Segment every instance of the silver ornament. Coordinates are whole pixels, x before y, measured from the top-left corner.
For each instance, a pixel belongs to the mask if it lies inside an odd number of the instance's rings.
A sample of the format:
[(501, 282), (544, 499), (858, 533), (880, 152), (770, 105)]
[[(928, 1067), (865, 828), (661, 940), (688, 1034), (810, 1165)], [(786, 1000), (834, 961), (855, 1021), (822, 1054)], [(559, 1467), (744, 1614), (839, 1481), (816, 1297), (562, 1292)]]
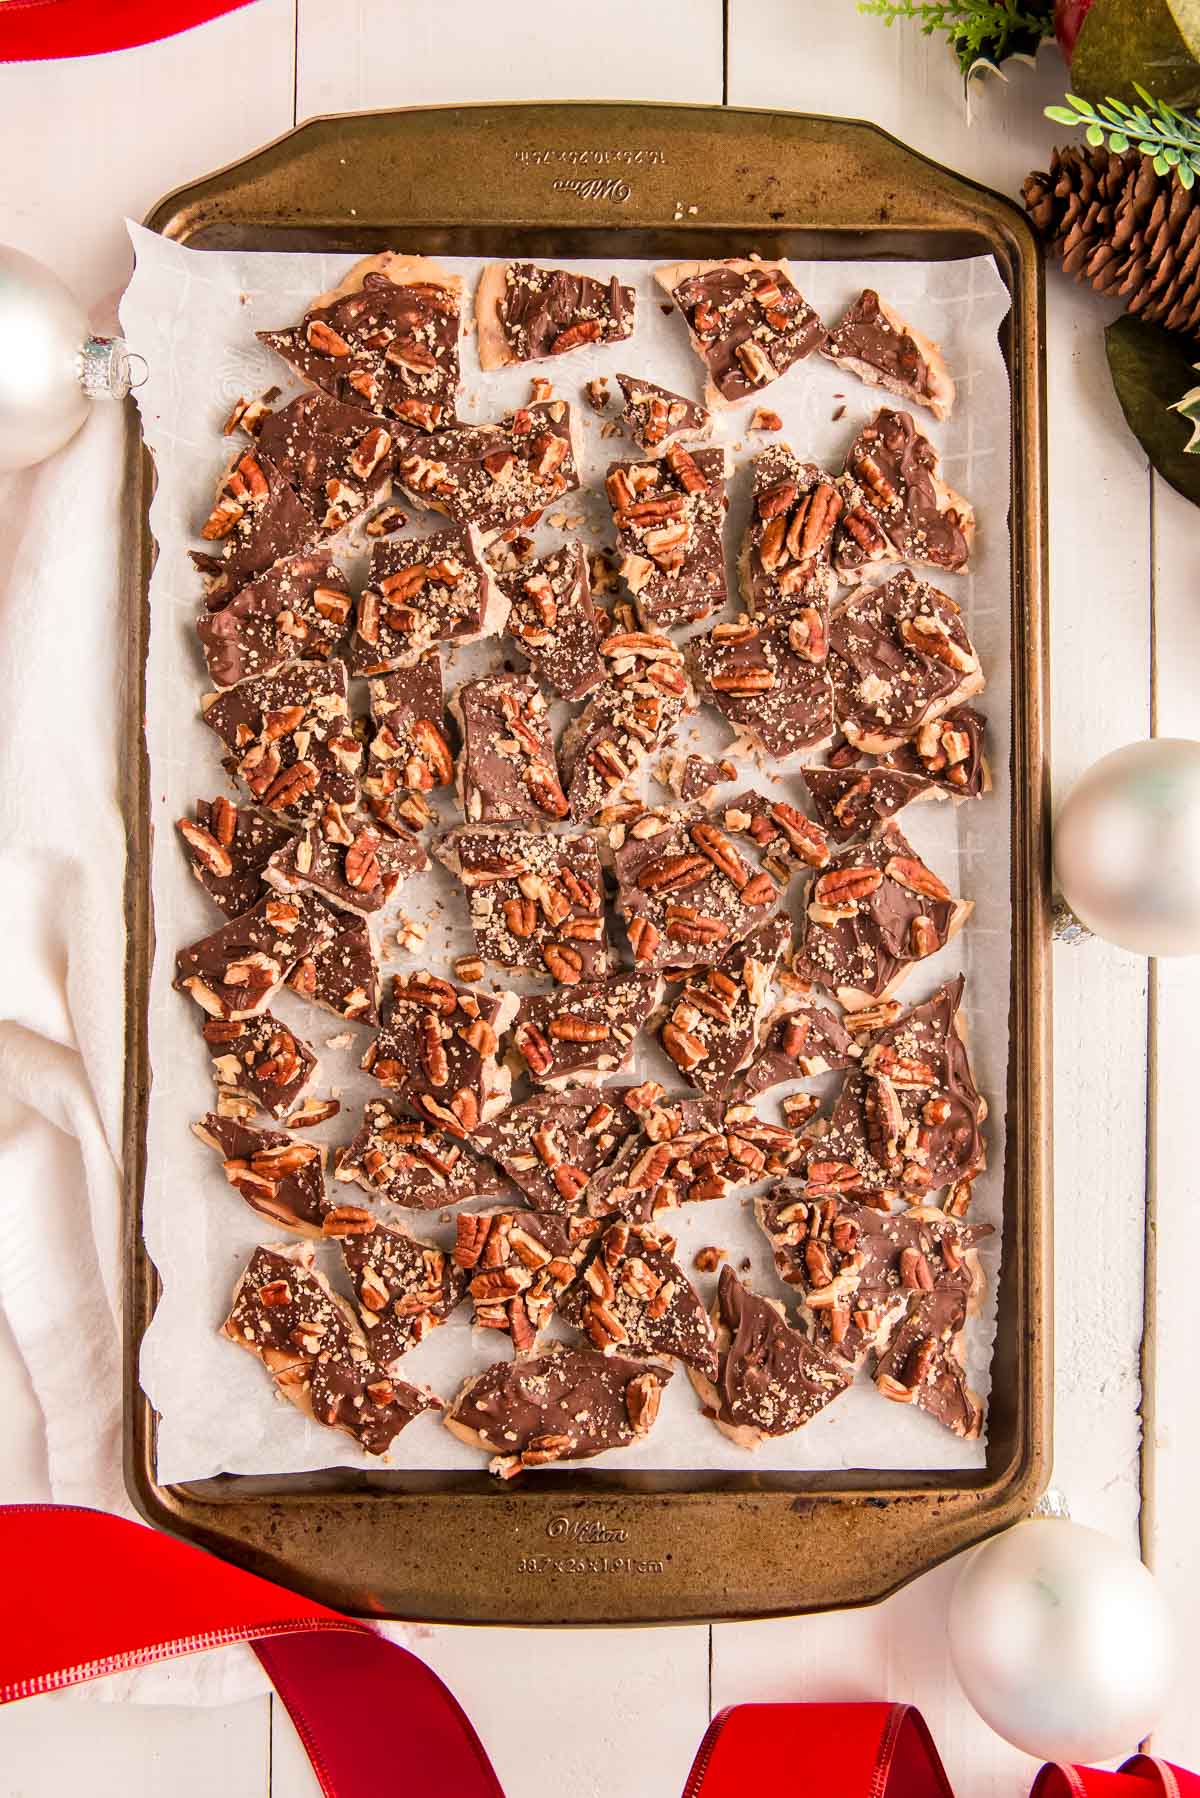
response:
[(1073, 788), (1060, 812), (1054, 838), (1055, 875), (1064, 898), (1082, 923), (1098, 936), (1140, 955), (1161, 957), (1200, 954), (1200, 742), (1184, 739), (1158, 738), (1125, 747), (1099, 760)]
[(129, 358), (119, 340), (92, 337), (84, 311), (60, 280), (40, 262), (18, 250), (0, 245), (0, 339), (6, 347), (0, 366), (0, 472), (31, 466), (57, 451), (75, 434), (87, 416), (92, 398), (101, 393), (122, 399), (130, 390)]

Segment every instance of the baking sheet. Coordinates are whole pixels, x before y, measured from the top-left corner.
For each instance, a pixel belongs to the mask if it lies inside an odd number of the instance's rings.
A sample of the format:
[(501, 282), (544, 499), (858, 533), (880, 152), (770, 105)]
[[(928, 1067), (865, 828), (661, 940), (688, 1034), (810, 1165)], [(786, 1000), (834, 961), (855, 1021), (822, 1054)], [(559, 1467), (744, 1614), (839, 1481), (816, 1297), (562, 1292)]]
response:
[[(193, 627), (203, 596), (188, 556), (232, 447), (219, 430), (235, 398), (279, 384), (288, 398), (299, 387), (253, 332), (291, 321), (356, 258), (341, 256), (194, 252), (131, 224), (138, 266), (121, 308), (122, 330), (151, 371), (137, 398), (157, 477), (150, 526), (159, 552), (152, 581), (147, 723), (151, 775), (156, 949), (149, 1003), (150, 1092), (143, 1228), (164, 1291), (142, 1347), (141, 1381), (159, 1415), (157, 1476), (164, 1484), (225, 1472), (280, 1473), (343, 1465), (379, 1467), (349, 1440), (274, 1400), (262, 1368), (216, 1333), (237, 1277), (254, 1246), (274, 1235), (225, 1183), (216, 1158), (187, 1128), (211, 1106), (213, 1091), (196, 1008), (170, 988), (174, 952), (222, 921), (187, 868), (173, 821), (226, 787), (215, 737), (199, 722), (198, 697), (209, 685)], [(942, 262), (793, 264), (800, 288), (827, 321), (864, 285), (874, 285), (942, 346), (960, 393), (952, 420), (922, 425), (942, 452), (944, 477), (973, 500), (981, 521), (971, 576), (943, 578), (963, 609), (989, 681), (979, 706), (987, 714), (994, 792), (979, 804), (910, 806), (900, 822), (917, 849), (976, 909), (965, 931), (911, 975), (900, 997), (913, 1004), (956, 971), (965, 971), (975, 1076), (989, 1103), (989, 1172), (977, 1182), (972, 1220), (993, 1222), (998, 1233), (980, 1251), (989, 1290), (968, 1332), (968, 1377), (986, 1397), (999, 1260), (1011, 933), (1009, 885), (1010, 739), (1009, 383), (996, 336), (1010, 299), (990, 258)], [(655, 1431), (639, 1447), (598, 1458), (594, 1467), (697, 1470), (966, 1469), (984, 1465), (984, 1443), (960, 1443), (922, 1413), (882, 1401), (865, 1378), (804, 1430), (746, 1454), (705, 1421), (682, 1371), (671, 1381)], [(592, 546), (610, 540), (611, 526), (598, 479), (608, 461), (635, 453), (624, 436), (605, 440), (581, 390), (590, 378), (622, 368), (683, 392), (697, 392), (701, 375), (679, 318), (663, 315), (649, 262), (572, 262), (573, 267), (635, 284), (640, 317), (633, 341), (537, 367), (580, 412), (587, 446), (583, 474), (591, 493), (567, 495), (538, 533), (546, 548), (568, 531)], [(834, 468), (880, 397), (822, 358), (810, 358), (766, 394), (795, 450)], [(438, 963), (473, 947), (457, 885), (440, 868), (403, 886), (382, 925), (384, 973)], [(344, 1112), (313, 1138), (348, 1141), (365, 1098), (380, 1091), (356, 1066), (371, 1035), (283, 994), (274, 1007), (321, 1055), (317, 1092), (337, 1092)], [(760, 1292), (784, 1296), (745, 1194), (670, 1214), (680, 1260), (707, 1299), (714, 1281), (690, 1268), (697, 1247), (717, 1242)], [(462, 1379), (496, 1357), (495, 1338), (470, 1330), (465, 1306), (406, 1358), (405, 1375), (451, 1398)], [(479, 1468), (481, 1459), (426, 1414), (394, 1444), (390, 1464), (398, 1469)], [(462, 416), (492, 417), (528, 398), (529, 368), (480, 377), (472, 339), (464, 341)], [(750, 456), (772, 439), (747, 432), (750, 403), (721, 416), (716, 435), (734, 450), (729, 547), (732, 556), (748, 504)], [(721, 754), (729, 729), (705, 707), (683, 725), (678, 746)], [(447, 690), (503, 659), (503, 644), (491, 642), (446, 657)], [(454, 1239), (451, 1217), (378, 1207), (381, 1218), (445, 1243)], [(397, 913), (422, 921), (435, 920), (417, 956), (396, 948)], [(626, 1077), (654, 1077), (679, 1090), (671, 1063), (648, 1047)], [(801, 780), (747, 769), (746, 783), (794, 800)], [(317, 1250), (334, 1283), (346, 1290), (335, 1248)], [(480, 260), (440, 258), (473, 286)], [(357, 580), (366, 558), (338, 547), (337, 558)], [(641, 784), (652, 804), (668, 797), (646, 774)]]

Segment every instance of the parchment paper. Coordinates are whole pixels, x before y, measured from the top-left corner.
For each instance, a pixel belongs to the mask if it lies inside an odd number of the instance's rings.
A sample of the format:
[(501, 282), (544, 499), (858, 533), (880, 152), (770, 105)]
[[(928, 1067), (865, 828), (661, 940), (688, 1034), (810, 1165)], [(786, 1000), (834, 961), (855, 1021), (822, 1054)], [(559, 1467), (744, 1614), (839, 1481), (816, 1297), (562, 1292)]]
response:
[[(187, 1128), (211, 1107), (214, 1094), (196, 1006), (170, 988), (175, 951), (222, 922), (188, 868), (173, 821), (226, 788), (215, 737), (198, 720), (198, 697), (209, 685), (194, 631), (202, 584), (187, 558), (232, 449), (219, 430), (235, 399), (278, 383), (288, 398), (299, 386), (253, 333), (297, 320), (310, 296), (333, 285), (353, 257), (189, 251), (131, 224), (138, 265), (120, 311), (124, 336), (150, 367), (138, 400), (158, 479), (150, 518), (159, 553), (152, 581), (147, 726), (152, 782), (155, 951), (149, 1014), (152, 1079), (144, 1233), (164, 1291), (142, 1351), (141, 1380), (159, 1415), (159, 1479), (374, 1465), (351, 1441), (276, 1401), (261, 1366), (217, 1334), (239, 1272), (257, 1243), (279, 1238), (225, 1183), (216, 1157)], [(943, 454), (946, 480), (973, 500), (980, 522), (972, 575), (941, 580), (960, 604), (984, 664), (993, 794), (978, 803), (912, 805), (899, 820), (920, 854), (976, 908), (965, 931), (911, 975), (900, 997), (913, 1004), (958, 970), (965, 970), (975, 1076), (989, 1103), (989, 1173), (978, 1181), (971, 1220), (992, 1221), (998, 1233), (981, 1251), (989, 1292), (968, 1331), (970, 1383), (987, 1395), (1000, 1239), (1009, 984), (1009, 385), (996, 337), (1009, 297), (988, 258), (947, 262), (794, 264), (800, 289), (828, 322), (868, 283), (942, 346), (959, 392), (948, 423), (921, 422)], [(677, 1371), (649, 1439), (591, 1464), (683, 1469), (967, 1468), (983, 1465), (983, 1442), (962, 1443), (914, 1408), (887, 1403), (862, 1375), (854, 1388), (804, 1429), (747, 1455), (703, 1418), (687, 1376)], [(698, 393), (702, 376), (678, 316), (665, 317), (648, 262), (571, 264), (637, 285), (640, 317), (633, 341), (538, 366), (584, 421), (588, 496), (569, 494), (540, 534), (547, 546), (560, 540), (563, 519), (591, 545), (608, 540), (611, 528), (599, 481), (608, 460), (637, 453), (624, 436), (605, 440), (581, 390), (593, 375), (629, 371), (685, 393)], [(833, 470), (882, 396), (815, 355), (770, 388), (763, 401), (782, 415), (784, 441)], [(760, 1292), (784, 1297), (745, 1194), (671, 1213), (680, 1261), (708, 1300), (715, 1281), (690, 1267), (699, 1246), (719, 1243)], [(350, 1140), (364, 1099), (379, 1090), (356, 1066), (370, 1035), (286, 994), (276, 1010), (317, 1049), (323, 1066), (315, 1091), (340, 1095), (344, 1112), (318, 1133), (332, 1145)], [(422, 920), (435, 893), (446, 900), (418, 957), (394, 950), (392, 912), (384, 920), (384, 969), (436, 964), (473, 947), (455, 883), (440, 869), (399, 889), (396, 910)], [(462, 1379), (496, 1357), (497, 1337), (470, 1329), (466, 1305), (406, 1358), (405, 1375), (451, 1399)], [(390, 1464), (401, 1470), (480, 1466), (480, 1456), (450, 1435), (433, 1412), (416, 1420), (395, 1443)], [(480, 378), (472, 337), (464, 343), (464, 417), (486, 419), (528, 399), (529, 368)], [(736, 453), (729, 526), (730, 569), (748, 506), (750, 456), (773, 439), (748, 432), (749, 403), (722, 416), (717, 433)], [(730, 733), (716, 713), (704, 707), (680, 731), (679, 745), (722, 754)], [(503, 659), (505, 645), (493, 641), (447, 657), (447, 688)], [(377, 1207), (383, 1220), (450, 1243), (452, 1217)], [(746, 782), (804, 805), (802, 781), (748, 769)], [(650, 1048), (633, 1070), (679, 1090), (670, 1062)], [(327, 1274), (347, 1291), (335, 1247), (317, 1249)], [(479, 261), (443, 258), (473, 286)], [(365, 557), (334, 552), (357, 580)], [(668, 796), (645, 775), (641, 788), (658, 804)]]

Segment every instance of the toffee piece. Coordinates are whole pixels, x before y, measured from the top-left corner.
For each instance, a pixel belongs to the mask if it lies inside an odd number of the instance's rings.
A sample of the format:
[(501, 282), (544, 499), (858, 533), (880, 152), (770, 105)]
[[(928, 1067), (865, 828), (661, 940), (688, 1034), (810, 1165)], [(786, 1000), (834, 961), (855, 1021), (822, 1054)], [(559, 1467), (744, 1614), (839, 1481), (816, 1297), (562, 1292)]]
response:
[(460, 733), (462, 746), (456, 766), (456, 794), (462, 812), (470, 824), (515, 824), (565, 818), (570, 806), (559, 779), (547, 702), (532, 675), (496, 673), (462, 684), (451, 697), (449, 709)]
[(833, 563), (842, 579), (858, 580), (865, 566), (875, 562), (898, 560), (932, 566), (948, 572), (966, 572), (975, 529), (975, 515), (969, 501), (949, 488), (938, 476), (939, 454), (916, 426), (910, 414), (883, 409), (859, 434), (848, 453), (845, 473), (838, 483), (843, 499)]
[(450, 832), (435, 845), (435, 854), (465, 887), (478, 954), (486, 962), (505, 969), (547, 975), (563, 985), (595, 979), (609, 973), (610, 957), (606, 941), (603, 878), (595, 838), (589, 833), (554, 835), (534, 831), (469, 826)]
[(217, 688), (231, 687), (244, 679), (270, 674), (291, 661), (320, 661), (328, 658), (342, 642), (348, 625), (352, 602), (344, 574), (323, 552), (307, 552), (282, 558), (218, 609), (202, 614), (196, 627), (211, 678)]
[(581, 714), (566, 727), (560, 745), (560, 757), (572, 816), (582, 822), (594, 818), (634, 776), (649, 756), (664, 748), (683, 716), (694, 708), (697, 700), (686, 675), (683, 653), (671, 639), (659, 632), (617, 632), (605, 637), (600, 650), (609, 674), (591, 693)]
[(210, 1056), (218, 1094), (218, 1114), (223, 1117), (250, 1115), (258, 1109), (279, 1120), (293, 1111), (318, 1074), (319, 1063), (312, 1047), (268, 1011), (248, 1019), (206, 1018), (202, 1032)]
[(807, 1424), (848, 1388), (854, 1373), (846, 1363), (788, 1323), (782, 1305), (753, 1293), (728, 1266), (721, 1270), (712, 1316), (718, 1355), (718, 1373), (714, 1380), (691, 1368), (688, 1373), (708, 1415), (725, 1436), (742, 1447), (753, 1449), (766, 1439), (788, 1435)]
[(530, 1351), (553, 1314), (556, 1298), (573, 1278), (579, 1261), (577, 1244), (582, 1226), (561, 1216), (539, 1212), (502, 1210), (458, 1214), (453, 1264), (464, 1271), (473, 1305), (473, 1322), (476, 1328), (498, 1330), (508, 1334), (518, 1354)]
[(305, 1235), (321, 1237), (328, 1207), (324, 1171), (325, 1151), (322, 1146), (281, 1132), (260, 1129), (238, 1120), (210, 1114), (192, 1127), (193, 1134), (221, 1157), (224, 1177), (254, 1211), (274, 1222)]
[(355, 1137), (336, 1154), (332, 1176), (340, 1183), (355, 1183), (374, 1196), (403, 1209), (436, 1210), (468, 1199), (499, 1196), (510, 1190), (507, 1183), (471, 1146), (446, 1132), (417, 1119), (405, 1116), (381, 1100), (369, 1100), (364, 1108), (362, 1125)]
[(717, 1365), (713, 1327), (702, 1301), (673, 1255), (674, 1241), (648, 1224), (619, 1220), (604, 1226), (585, 1259), (579, 1276), (559, 1300), (559, 1311), (603, 1354), (617, 1353), (660, 1360), (673, 1358), (714, 1377)]
[(469, 527), (435, 533), (425, 538), (392, 538), (374, 545), (369, 580), (357, 603), (350, 652), (351, 673), (373, 675), (417, 665), (435, 643), (464, 644), (498, 633), (507, 619), (508, 605), (484, 559), (479, 535)]
[(514, 1106), (475, 1133), (473, 1143), (495, 1160), (537, 1212), (571, 1212), (587, 1202), (589, 1183), (617, 1152), (623, 1142), (641, 1127), (633, 1114), (625, 1106), (591, 1090), (540, 1093)]
[(786, 801), (776, 800), (754, 789), (748, 789), (715, 809), (716, 820), (731, 834), (748, 836), (765, 855), (763, 868), (784, 885), (798, 869), (822, 868), (828, 865), (831, 854), (826, 830)]
[(307, 1416), (351, 1435), (367, 1453), (384, 1456), (397, 1436), (419, 1413), (442, 1405), (430, 1390), (393, 1379), (372, 1357), (348, 1303), (335, 1294), (315, 1264), (311, 1243), (257, 1248), (240, 1280), (222, 1334), (258, 1357), (272, 1377), (277, 1392)]
[(310, 893), (287, 897), (267, 893), (245, 914), (226, 922), (220, 929), (177, 952), (174, 986), (191, 997), (211, 1017), (236, 1020), (252, 1017), (266, 1010), (272, 997), (300, 958), (328, 949), (337, 935), (338, 914)]
[(713, 1097), (668, 1100), (658, 1082), (646, 1082), (634, 1089), (609, 1089), (640, 1120), (641, 1134), (626, 1141), (608, 1166), (597, 1173), (586, 1197), (592, 1215), (616, 1213), (633, 1221), (659, 1222), (662, 1214), (684, 1203), (704, 1203), (725, 1197), (736, 1188), (770, 1175), (783, 1175), (803, 1156), (805, 1144), (797, 1131), (757, 1119), (748, 1106), (730, 1106), (725, 1099)]
[(202, 696), (201, 718), (230, 750), (222, 765), (245, 785), (257, 805), (295, 825), (316, 819), (330, 802), (349, 810), (356, 806), (363, 749), (354, 733), (349, 713), (347, 668), (343, 662), (333, 661), (321, 664), (298, 663), (273, 675), (248, 680), (224, 692)]
[(467, 1276), (437, 1244), (413, 1237), (407, 1231), (369, 1223), (366, 1229), (335, 1229), (344, 1265), (353, 1287), (359, 1310), (359, 1318), (372, 1358), (390, 1370), (402, 1356), (446, 1320), (466, 1295)]
[(562, 400), (549, 400), (521, 407), (495, 425), (462, 426), (442, 431), (399, 456), (394, 479), (416, 504), (445, 514), (459, 523), (477, 528), (484, 543), (535, 522), (547, 505), (580, 486), (580, 451), (575, 436), (576, 422), (570, 407)]
[(934, 796), (958, 800), (978, 797), (991, 790), (992, 779), (985, 753), (985, 720), (981, 714), (967, 704), (954, 707), (923, 724), (911, 739), (900, 745), (887, 757), (884, 766), (904, 773), (917, 774), (929, 783)]
[(786, 443), (777, 443), (755, 456), (753, 468), (753, 504), (738, 553), (739, 589), (750, 614), (769, 626), (781, 621), (797, 620), (796, 649), (817, 664), (824, 658), (829, 603), (837, 586), (832, 564), (835, 529), (844, 504), (834, 480), (814, 463), (798, 458)]
[(795, 285), (788, 263), (729, 258), (721, 261), (681, 263), (655, 270), (655, 281), (675, 303), (687, 323), (692, 345), (708, 372), (706, 399), (710, 406), (728, 406), (753, 396), (823, 344), (826, 330)]
[(273, 890), (287, 894), (313, 888), (342, 909), (368, 915), (378, 912), (390, 901), (403, 879), (430, 866), (424, 849), (413, 835), (383, 834), (380, 829), (330, 802), (317, 823), (309, 825), (272, 856), (263, 877)]
[(906, 322), (897, 311), (874, 290), (867, 287), (851, 304), (820, 347), (821, 353), (868, 384), (883, 387), (910, 403), (928, 408), (939, 421), (949, 417), (955, 401), (956, 389), (939, 346)]
[(597, 1083), (626, 1064), (633, 1054), (639, 1032), (661, 999), (662, 982), (651, 972), (621, 972), (603, 981), (564, 986), (551, 994), (521, 999), (514, 1034), (513, 1071), (527, 1072), (536, 1087), (553, 1089)]
[(649, 381), (618, 372), (616, 378), (623, 397), (620, 420), (627, 433), (642, 450), (656, 455), (661, 454), (671, 445), (686, 439), (705, 439), (711, 435), (713, 424), (712, 414), (697, 402)]
[(455, 764), (445, 728), (442, 672), (439, 649), (431, 647), (413, 665), (370, 679), (368, 686), (371, 720), (374, 728), (368, 745), (366, 770), (362, 784), (364, 799), (374, 821), (403, 840), (432, 820), (433, 814), (424, 795), (452, 783)]
[(186, 846), (193, 872), (212, 900), (228, 918), (237, 918), (251, 909), (264, 892), (262, 872), (272, 855), (290, 839), (285, 827), (251, 809), (238, 807), (221, 795), (210, 801), (195, 801), (193, 819), (181, 818), (175, 824)]
[(299, 326), (257, 334), (309, 383), (340, 401), (397, 418), (414, 431), (431, 432), (453, 420), (459, 381), (459, 332), (463, 282), (430, 259), (387, 251), (356, 263), (333, 290), (314, 299)]
[(269, 458), (309, 508), (322, 538), (336, 534), (390, 493), (394, 440), (392, 422), (355, 404), (344, 404), (319, 391), (306, 393), (265, 418), (257, 433), (258, 453)]
[(674, 443), (659, 458), (609, 464), (605, 486), (617, 533), (619, 571), (635, 601), (641, 624), (646, 630), (693, 622), (723, 606), (727, 598), (722, 528), (727, 506), (728, 457), (724, 448), (688, 450)]
[(721, 712), (735, 731), (730, 753), (782, 760), (831, 740), (834, 732), (833, 690), (825, 660), (824, 624), (798, 617), (788, 623), (760, 624), (743, 615), (738, 620), (717, 622), (710, 632), (693, 637), (688, 644), (689, 670), (699, 694)]
[(702, 807), (678, 805), (645, 812), (631, 824), (613, 859), (618, 890), (617, 903), (625, 921), (635, 960), (640, 967), (688, 967), (709, 962), (749, 930), (779, 893), (770, 875), (756, 874), (727, 836)]
[(379, 1021), (379, 969), (366, 918), (323, 907), (331, 924), (329, 940), (316, 943), (298, 959), (287, 978), (287, 985), (302, 997), (345, 1020), (375, 1028)]
[(724, 1093), (751, 1058), (770, 1002), (773, 976), (792, 935), (791, 919), (778, 913), (752, 929), (742, 940), (731, 946), (714, 966), (695, 968), (682, 987), (660, 1031), (661, 1045), (689, 1084), (708, 1092)]
[(308, 508), (269, 458), (249, 451), (242, 453), (221, 481), (213, 510), (200, 532), (205, 540), (217, 546), (217, 553), (189, 551), (194, 567), (206, 577), (208, 609), (217, 610), (279, 560), (310, 548), (318, 529)]
[(516, 994), (496, 995), (478, 993), (423, 971), (406, 976), (393, 976), (379, 1032), (362, 1060), (362, 1068), (437, 1127), (460, 1139), (503, 1110), (509, 1098), (509, 1071), (497, 1064), (498, 1043), (518, 1010)]
[(737, 768), (733, 762), (725, 759), (718, 761), (692, 753), (674, 755), (666, 758), (655, 777), (683, 803), (698, 803), (708, 805), (712, 800), (716, 787), (729, 783), (737, 778)]
[(843, 769), (806, 767), (800, 771), (820, 819), (833, 842), (843, 844), (870, 831), (911, 803), (935, 795), (934, 782), (921, 773), (905, 771), (878, 760), (865, 767), (853, 766)]
[(759, 1047), (736, 1085), (735, 1094), (740, 1101), (748, 1101), (781, 1083), (818, 1077), (835, 1070), (854, 1067), (863, 1050), (835, 1012), (823, 1006), (789, 997), (776, 1007), (766, 1020)]
[(922, 862), (892, 819), (869, 841), (842, 849), (810, 883), (800, 945), (792, 966), (797, 976), (833, 993), (847, 1011), (890, 997), (916, 962), (942, 948), (968, 918), (972, 902), (954, 898), (939, 877)]
[(580, 700), (604, 678), (604, 666), (599, 655), (600, 619), (592, 602), (587, 555), (583, 545), (575, 540), (540, 559), (528, 561), (511, 573), (499, 575), (498, 583), (511, 604), (506, 628), (529, 663), (531, 670), (559, 699)]
[(542, 360), (585, 347), (600, 346), (630, 338), (635, 326), (636, 292), (613, 275), (607, 283), (561, 269), (544, 269), (526, 261), (487, 266), (480, 278), (475, 301), (480, 366), (486, 373), (511, 364)]
[(913, 1296), (906, 1314), (877, 1360), (873, 1380), (883, 1396), (895, 1402), (914, 1404), (962, 1439), (976, 1439), (982, 1431), (983, 1403), (967, 1384), (964, 1363), (963, 1327), (965, 1322), (965, 1306), (958, 1292), (931, 1292)]
[(540, 1356), (514, 1361), (500, 1361), (467, 1380), (445, 1413), (444, 1423), (460, 1440), (494, 1454), (489, 1470), (503, 1478), (513, 1478), (528, 1469), (563, 1461), (588, 1459), (610, 1449), (627, 1447), (647, 1435), (657, 1416), (663, 1388), (671, 1378), (671, 1370), (553, 1342)]
[(828, 668), (832, 679), (837, 724), (851, 745), (870, 754), (885, 754), (898, 748), (926, 723), (961, 705), (985, 685), (980, 662), (954, 601), (905, 569), (882, 585), (862, 590), (835, 611), (830, 624)]

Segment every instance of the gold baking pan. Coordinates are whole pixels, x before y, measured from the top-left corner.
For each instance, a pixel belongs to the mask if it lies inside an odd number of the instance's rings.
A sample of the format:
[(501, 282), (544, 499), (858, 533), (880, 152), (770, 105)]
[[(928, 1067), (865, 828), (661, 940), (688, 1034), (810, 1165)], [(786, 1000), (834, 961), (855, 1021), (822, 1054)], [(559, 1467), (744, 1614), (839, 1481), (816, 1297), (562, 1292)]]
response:
[[(479, 1474), (336, 1470), (285, 1477), (224, 1476), (166, 1487), (155, 1479), (155, 1416), (138, 1383), (138, 1348), (157, 1301), (157, 1277), (140, 1237), (149, 1069), (145, 1018), (152, 947), (148, 778), (142, 720), (149, 618), (144, 581), (130, 646), (128, 733), (130, 855), (126, 1152), (125, 1469), (131, 1497), (148, 1521), (339, 1608), (380, 1617), (515, 1624), (681, 1622), (793, 1613), (876, 1601), (934, 1564), (1023, 1516), (1039, 1496), (1050, 1459), (1050, 1110), (1043, 290), (1035, 239), (1014, 204), (925, 160), (867, 123), (709, 107), (567, 103), (408, 110), (314, 120), (232, 167), (171, 194), (152, 210), (147, 225), (194, 248), (370, 251), (386, 247), (495, 257), (616, 255), (671, 260), (757, 251), (806, 259), (992, 255), (1013, 297), (1005, 344), (1012, 382), (1012, 1002), (1002, 1260), (986, 1466), (977, 1472), (684, 1473), (550, 1472), (510, 1488)], [(136, 450), (130, 472), (146, 575), (153, 551), (145, 518), (151, 470)]]

